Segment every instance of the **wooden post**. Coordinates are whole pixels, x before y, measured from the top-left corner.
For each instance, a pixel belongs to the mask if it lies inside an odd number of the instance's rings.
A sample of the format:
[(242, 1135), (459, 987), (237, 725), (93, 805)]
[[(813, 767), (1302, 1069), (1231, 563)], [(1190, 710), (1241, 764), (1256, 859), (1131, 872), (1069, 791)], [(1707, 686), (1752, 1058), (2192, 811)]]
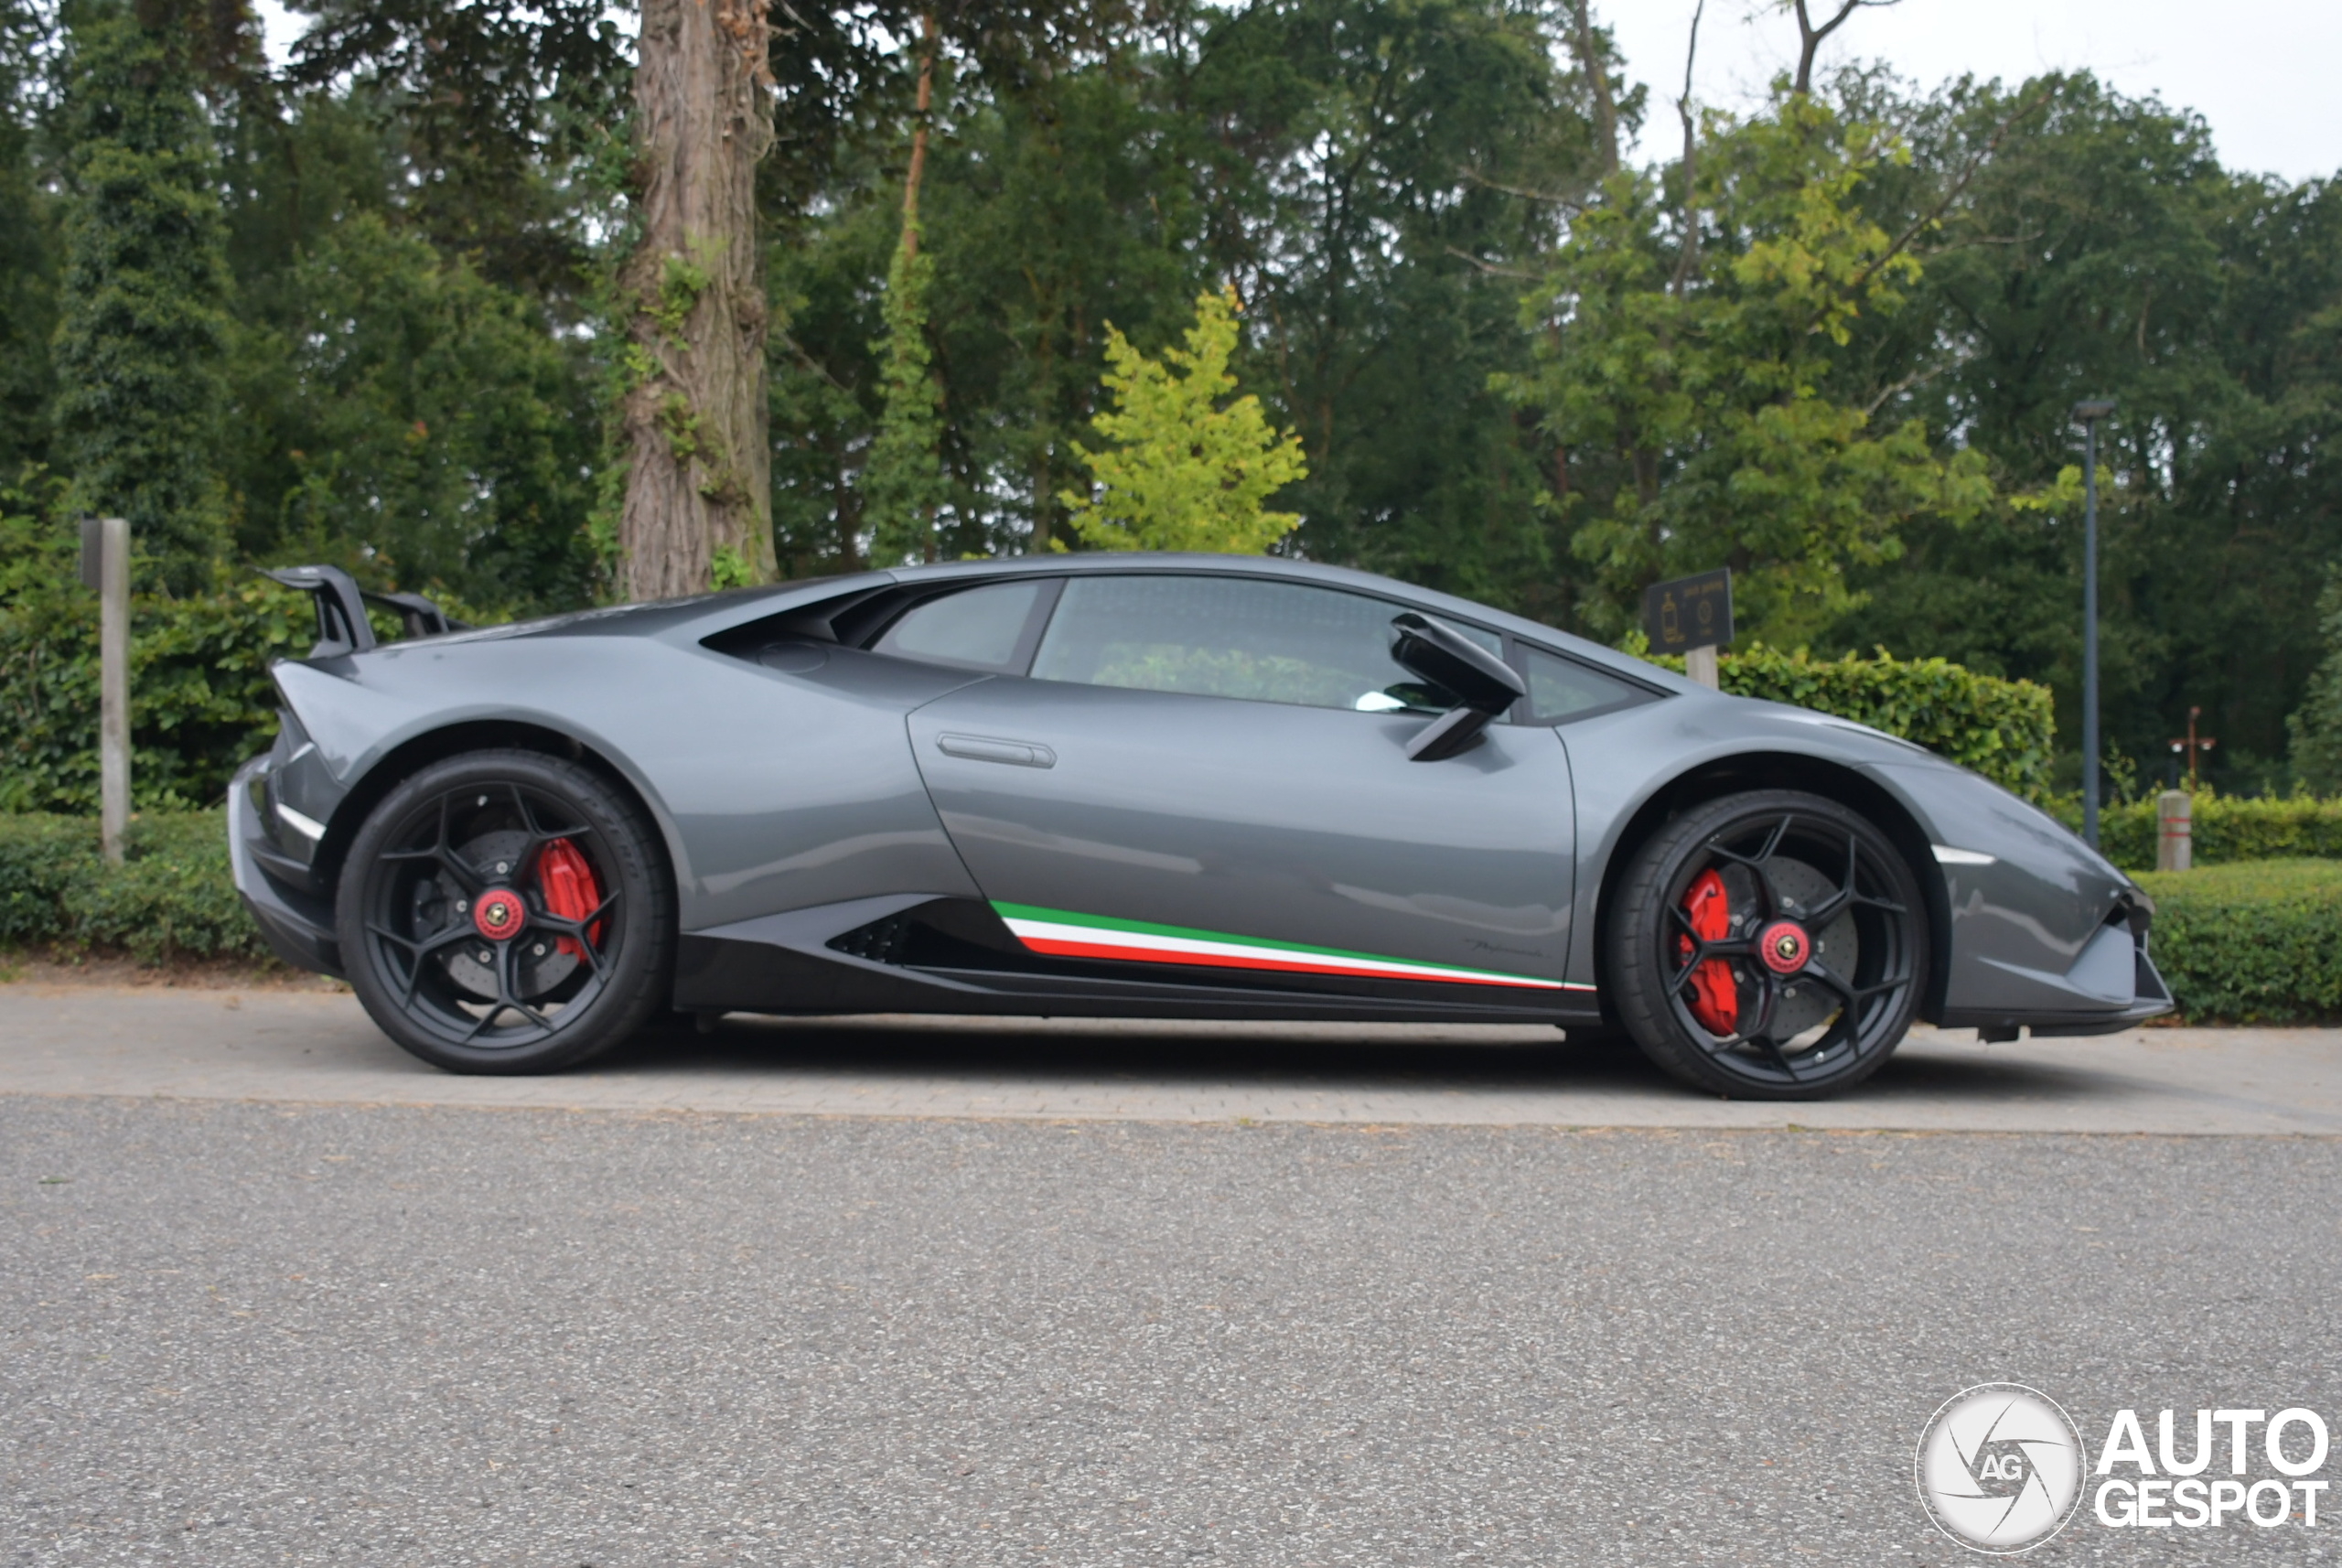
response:
[(1687, 677), (1711, 690), (1720, 690), (1717, 648), (1713, 644), (1687, 649), (1685, 655), (1685, 670)]
[(123, 840), (130, 812), (131, 778), (128, 713), (130, 528), (125, 518), (111, 517), (100, 520), (98, 575), (100, 580), (101, 706), (100, 739), (102, 846), (107, 864), (120, 865), (124, 858)]
[(2160, 793), (2157, 799), (2158, 827), (2156, 865), (2157, 871), (2186, 871), (2192, 868), (2192, 797), (2185, 791), (2171, 790)]

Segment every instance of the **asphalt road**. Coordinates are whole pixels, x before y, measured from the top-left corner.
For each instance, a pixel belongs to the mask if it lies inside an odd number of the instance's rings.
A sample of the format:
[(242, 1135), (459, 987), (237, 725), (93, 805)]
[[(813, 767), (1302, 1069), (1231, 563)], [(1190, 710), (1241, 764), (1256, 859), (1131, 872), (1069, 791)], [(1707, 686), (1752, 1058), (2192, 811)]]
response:
[[(1935, 1405), (1970, 1383), (2022, 1380), (2062, 1401), (2094, 1447), (2115, 1407), (2338, 1405), (2340, 1150), (2326, 1137), (1815, 1133), (650, 1113), (272, 1103), (0, 1093), (0, 1563), (782, 1564), (1408, 1564), (1936, 1563), (1979, 1561), (1932, 1530), (1912, 1497), (1912, 1444)], [(2325, 1562), (2342, 1526), (2111, 1530), (2084, 1517), (2031, 1559), (2047, 1563)]]
[(2150, 1029), (2103, 1037), (1978, 1046), (1971, 1032), (1918, 1030), (1877, 1076), (1837, 1101), (1789, 1104), (1727, 1101), (1682, 1090), (1629, 1049), (1586, 1048), (1549, 1027), (1208, 1024), (1014, 1019), (728, 1019), (714, 1036), (670, 1036), (636, 1044), (576, 1071), (543, 1078), (463, 1078), (434, 1070), (391, 1045), (346, 993), (22, 985), (0, 985), (0, 1093), (106, 1094), (284, 1101), (1134, 1121), (2216, 1133), (2342, 1133), (2342, 1029)]

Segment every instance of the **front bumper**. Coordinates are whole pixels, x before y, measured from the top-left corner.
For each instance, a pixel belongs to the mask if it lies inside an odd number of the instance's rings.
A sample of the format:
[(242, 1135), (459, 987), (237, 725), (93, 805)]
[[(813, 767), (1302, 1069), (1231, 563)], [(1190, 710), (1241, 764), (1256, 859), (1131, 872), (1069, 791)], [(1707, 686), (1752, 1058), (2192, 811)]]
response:
[(286, 854), (267, 830), (263, 813), (267, 808), (267, 778), (271, 758), (254, 757), (237, 772), (228, 792), (228, 835), (233, 878), (237, 890), (276, 955), (289, 965), (341, 978), (343, 973), (330, 902), (316, 889), (307, 867)]

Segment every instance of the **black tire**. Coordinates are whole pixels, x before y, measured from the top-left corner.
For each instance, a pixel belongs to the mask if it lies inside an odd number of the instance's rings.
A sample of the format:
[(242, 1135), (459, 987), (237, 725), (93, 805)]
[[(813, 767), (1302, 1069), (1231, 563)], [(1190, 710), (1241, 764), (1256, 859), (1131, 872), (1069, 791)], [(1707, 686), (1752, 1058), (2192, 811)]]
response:
[(1636, 854), (1617, 888), (1605, 931), (1606, 978), (1621, 1020), (1649, 1059), (1686, 1084), (1727, 1097), (1761, 1100), (1811, 1100), (1842, 1092), (1877, 1071), (1903, 1038), (1927, 990), (1929, 949), (1924, 891), (1907, 861), (1885, 835), (1857, 813), (1830, 800), (1795, 790), (1735, 794), (1696, 806), (1664, 825)]
[[(583, 766), (527, 750), (467, 753), (430, 765), (395, 788), (374, 810), (354, 839), (340, 880), (336, 922), (346, 970), (362, 1004), (381, 1029), (410, 1053), (453, 1072), (534, 1074), (573, 1066), (633, 1036), (663, 1004), (671, 989), (676, 926), (675, 905), (661, 846), (652, 827), (621, 790)], [(488, 935), (499, 917), (511, 924)]]

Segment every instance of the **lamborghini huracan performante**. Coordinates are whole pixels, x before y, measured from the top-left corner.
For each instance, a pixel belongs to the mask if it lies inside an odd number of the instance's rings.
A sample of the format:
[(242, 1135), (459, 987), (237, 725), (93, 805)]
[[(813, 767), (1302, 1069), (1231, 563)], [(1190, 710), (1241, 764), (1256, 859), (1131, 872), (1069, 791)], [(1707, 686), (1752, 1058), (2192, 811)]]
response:
[(1529, 1023), (1627, 1036), (1683, 1083), (1733, 1097), (1804, 1098), (1841, 1091), (1876, 1070), (1918, 1018), (1996, 1038), (2112, 1032), (2172, 1005), (2148, 954), (2149, 898), (2058, 823), (1981, 778), (1877, 730), (1803, 709), (1719, 694), (1630, 657), (1486, 607), (1357, 572), (1276, 559), (1096, 553), (874, 571), (478, 629), (454, 628), (424, 599), (391, 600), (414, 636), (378, 645), (357, 585), (328, 567), (273, 574), (314, 596), (321, 639), (309, 658), (278, 664), (282, 733), (230, 792), (236, 883), (281, 956), (349, 981), (379, 1026), (414, 1054), (457, 1072), (535, 1072), (573, 1065), (671, 1015), (870, 1013)]

